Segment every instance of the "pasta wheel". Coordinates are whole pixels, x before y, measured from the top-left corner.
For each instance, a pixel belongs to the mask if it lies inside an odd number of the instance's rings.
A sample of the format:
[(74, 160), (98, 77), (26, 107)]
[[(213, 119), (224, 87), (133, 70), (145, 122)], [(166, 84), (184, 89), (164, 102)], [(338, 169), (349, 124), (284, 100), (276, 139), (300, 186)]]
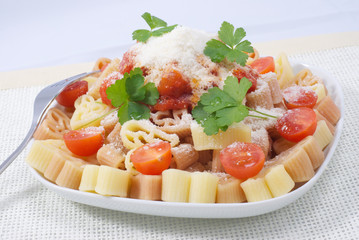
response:
[[(121, 60), (117, 58), (114, 58), (110, 63), (104, 70), (100, 75), (97, 80), (89, 90), (88, 93), (91, 96), (95, 99), (99, 99), (101, 97), (99, 91), (102, 83), (104, 79), (114, 72), (118, 72), (119, 71), (119, 67)], [(95, 64), (95, 67), (97, 68), (101, 65), (96, 66)], [(99, 60), (100, 62), (100, 59)]]
[(66, 131), (71, 129), (69, 117), (59, 109), (57, 108), (51, 108), (47, 113), (44, 120), (43, 121), (39, 127), (35, 132), (33, 136), (35, 140), (56, 139), (63, 139), (63, 135)]
[(163, 111), (159, 111), (155, 113), (151, 113), (151, 119), (159, 128), (165, 132), (170, 134), (175, 133), (181, 138), (188, 136), (191, 133), (190, 126), (192, 119), (192, 118), (191, 114), (189, 114), (187, 109), (183, 109), (181, 110)]
[(133, 176), (138, 175), (139, 173), (135, 168), (130, 158), (132, 154), (136, 149), (134, 149), (130, 150), (126, 155), (125, 160), (125, 165), (126, 171), (127, 171)]
[(147, 143), (150, 143), (161, 140), (168, 141), (171, 145), (173, 147), (179, 144), (179, 137), (175, 134), (169, 134), (161, 130), (153, 124), (148, 120), (130, 120), (125, 123), (121, 128), (120, 135), (123, 143), (126, 148), (130, 149), (134, 149), (139, 147)]
[(99, 101), (95, 101), (95, 100), (92, 96), (88, 95), (81, 95), (75, 102), (75, 111), (70, 121), (71, 129), (75, 130), (86, 127), (93, 126), (99, 126), (101, 120), (105, 115), (107, 113), (111, 110), (110, 107), (103, 103)]
[(312, 74), (312, 72), (308, 69), (304, 69), (297, 73), (294, 78), (294, 82), (296, 85), (303, 86), (313, 86), (317, 84), (323, 84), (322, 80), (318, 77)]
[(283, 53), (281, 53), (275, 60), (275, 71), (277, 75), (278, 82), (281, 89), (284, 89), (290, 86), (294, 83), (294, 74), (291, 66), (286, 55)]

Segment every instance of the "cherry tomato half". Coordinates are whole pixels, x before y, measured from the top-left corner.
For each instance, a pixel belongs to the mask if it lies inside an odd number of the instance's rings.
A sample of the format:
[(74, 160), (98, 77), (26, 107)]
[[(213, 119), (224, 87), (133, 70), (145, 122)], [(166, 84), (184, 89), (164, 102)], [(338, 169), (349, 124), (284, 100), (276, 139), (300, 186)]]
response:
[(117, 80), (122, 78), (124, 76), (118, 72), (116, 73), (111, 74), (106, 78), (104, 79), (101, 85), (99, 90), (102, 102), (110, 106), (112, 106), (111, 100), (109, 99), (108, 99), (106, 91), (108, 87), (115, 83), (116, 81)]
[(251, 67), (247, 66), (245, 67), (243, 67), (237, 68), (232, 71), (233, 75), (237, 78), (239, 82), (244, 77), (246, 77), (252, 84), (247, 93), (249, 93), (256, 90), (257, 84), (257, 80), (259, 76), (257, 72), (252, 69)]
[(133, 69), (134, 65), (134, 56), (132, 52), (130, 51), (129, 51), (124, 54), (119, 66), (119, 72), (122, 74), (128, 73)]
[(314, 107), (317, 101), (318, 97), (315, 91), (307, 87), (296, 86), (292, 86), (287, 88), (283, 90), (283, 94), (284, 102), (287, 108), (290, 109), (301, 107), (305, 107), (312, 108)]
[(260, 74), (264, 74), (270, 72), (274, 72), (275, 70), (275, 63), (273, 57), (269, 56), (267, 57), (262, 57), (257, 59), (250, 64), (251, 67), (257, 70)]
[(56, 101), (61, 105), (67, 107), (74, 107), (74, 103), (78, 97), (79, 97), (87, 93), (88, 89), (88, 82), (86, 81), (77, 81), (65, 87), (60, 94), (56, 97)]
[(265, 160), (265, 156), (263, 150), (257, 145), (253, 143), (236, 142), (223, 149), (220, 153), (220, 160), (226, 172), (231, 175), (239, 179), (245, 180), (256, 175), (260, 172), (264, 165)]
[(171, 69), (164, 72), (161, 78), (161, 80), (158, 87), (159, 94), (162, 96), (169, 96), (177, 98), (185, 94), (190, 94), (192, 91), (191, 87), (188, 81), (185, 80), (181, 73), (174, 69)]
[(316, 113), (310, 108), (301, 107), (303, 108), (299, 108), (291, 109), (285, 112), (282, 117), (277, 120), (276, 127), (277, 130), (282, 137), (290, 141), (294, 142), (298, 142), (310, 135), (313, 135), (316, 129), (317, 123)]
[(73, 153), (80, 156), (89, 156), (96, 153), (102, 146), (104, 142), (104, 134), (105, 132), (103, 128), (99, 127), (89, 127), (83, 129), (70, 131), (64, 134), (63, 138), (68, 149)]
[(160, 141), (152, 143), (146, 144), (138, 148), (131, 154), (130, 158), (136, 170), (143, 174), (150, 175), (159, 175), (170, 166), (171, 161), (172, 157), (171, 151), (171, 147), (170, 143), (163, 141)]

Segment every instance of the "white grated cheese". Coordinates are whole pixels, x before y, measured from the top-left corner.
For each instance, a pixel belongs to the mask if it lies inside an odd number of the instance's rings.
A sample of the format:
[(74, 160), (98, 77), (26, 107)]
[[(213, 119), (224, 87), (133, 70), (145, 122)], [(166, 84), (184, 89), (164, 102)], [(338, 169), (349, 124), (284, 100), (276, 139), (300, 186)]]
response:
[(223, 82), (226, 77), (231, 74), (230, 70), (235, 65), (231, 64), (217, 64), (212, 62), (209, 57), (205, 56), (203, 53), (207, 41), (216, 37), (202, 31), (187, 28), (189, 27), (178, 26), (172, 31), (159, 37), (152, 37), (145, 43), (138, 43), (131, 48), (134, 54), (135, 67), (140, 67), (145, 66), (148, 70), (148, 74), (146, 77), (146, 82), (154, 82), (158, 87), (163, 71), (168, 67), (172, 67), (181, 72), (183, 76), (189, 79), (192, 89), (195, 101), (203, 93), (213, 86), (223, 87)]

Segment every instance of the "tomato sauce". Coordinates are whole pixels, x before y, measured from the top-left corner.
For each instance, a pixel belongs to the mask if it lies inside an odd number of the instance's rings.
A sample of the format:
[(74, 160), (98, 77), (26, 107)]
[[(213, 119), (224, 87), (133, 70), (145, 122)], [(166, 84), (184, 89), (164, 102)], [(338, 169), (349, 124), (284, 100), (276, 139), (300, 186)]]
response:
[(189, 108), (191, 106), (191, 102), (190, 98), (192, 94), (192, 89), (188, 80), (184, 78), (181, 73), (174, 69), (171, 69), (164, 72), (158, 87), (158, 92), (159, 90), (160, 97), (157, 103), (153, 108), (158, 111), (172, 110), (183, 109)]

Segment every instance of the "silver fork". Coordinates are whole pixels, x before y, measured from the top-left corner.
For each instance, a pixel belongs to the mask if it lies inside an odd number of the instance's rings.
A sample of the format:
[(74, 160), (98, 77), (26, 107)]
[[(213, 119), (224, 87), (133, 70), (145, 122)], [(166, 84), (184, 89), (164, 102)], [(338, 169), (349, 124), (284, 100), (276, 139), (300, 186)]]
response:
[(35, 99), (34, 103), (33, 118), (31, 126), (29, 131), (26, 136), (22, 142), (18, 147), (0, 166), (0, 174), (10, 165), (23, 150), (26, 146), (32, 137), (35, 131), (38, 127), (47, 110), (58, 94), (68, 85), (80, 79), (100, 71), (94, 71), (92, 72), (88, 72), (79, 74), (61, 81), (55, 83), (46, 87), (39, 92)]

